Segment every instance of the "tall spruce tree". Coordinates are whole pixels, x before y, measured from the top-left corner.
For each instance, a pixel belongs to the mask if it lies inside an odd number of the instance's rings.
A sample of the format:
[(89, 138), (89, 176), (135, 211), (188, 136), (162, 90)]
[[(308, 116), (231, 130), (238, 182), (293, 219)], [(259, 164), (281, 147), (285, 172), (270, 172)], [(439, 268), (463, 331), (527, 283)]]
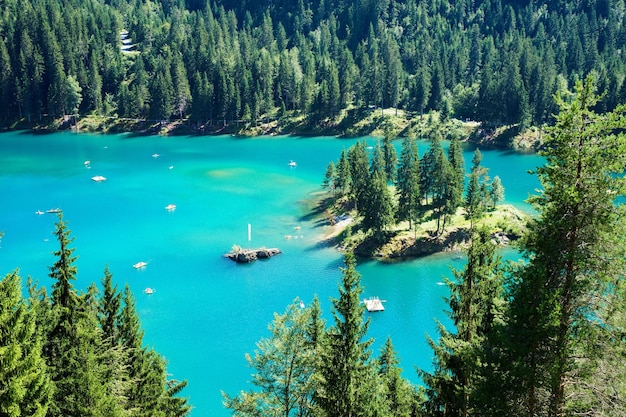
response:
[(332, 299), (334, 324), (329, 330), (325, 338), (325, 344), (321, 350), (317, 376), (318, 384), (315, 401), (318, 411), (316, 415), (332, 417), (372, 416), (377, 412), (379, 396), (375, 394), (379, 391), (376, 373), (370, 361), (372, 339), (364, 340), (370, 321), (363, 318), (365, 307), (360, 298), (363, 291), (360, 281), (360, 276), (356, 269), (356, 259), (350, 251), (345, 256), (338, 299)]
[(418, 371), (426, 386), (427, 399), (424, 405), (427, 416), (456, 416), (465, 417), (476, 414), (474, 394), (480, 384), (482, 368), (486, 365), (483, 351), (486, 339), (493, 329), (495, 320), (499, 318), (503, 294), (503, 270), (500, 265), (500, 258), (496, 253), (496, 248), (486, 227), (473, 232), (466, 268), (462, 271), (454, 271), (455, 280), (445, 280), (451, 291), (447, 301), (450, 308), (449, 315), (455, 328), (452, 332), (439, 322), (440, 340), (436, 341), (431, 338), (427, 339), (435, 354), (434, 372)]
[(368, 184), (370, 179), (369, 168), (369, 160), (366, 149), (366, 145), (364, 141), (360, 141), (348, 149), (347, 159), (349, 163), (350, 181), (350, 188), (353, 200), (358, 211), (359, 209), (367, 203), (367, 196)]
[(396, 219), (400, 221), (409, 220), (409, 229), (412, 228), (412, 222), (418, 218), (418, 213), (420, 205), (420, 179), (419, 156), (416, 141), (406, 136), (403, 140), (399, 166), (397, 173), (396, 188), (397, 197), (398, 205), (397, 203)]
[(385, 390), (386, 401), (390, 416), (399, 417), (409, 417), (414, 407), (413, 400), (412, 387), (410, 383), (401, 376), (401, 369), (399, 366), (399, 360), (395, 351), (390, 337), (388, 337), (380, 352), (378, 359), (378, 372), (384, 386)]
[[(614, 330), (608, 317), (604, 313), (611, 300), (622, 299), (619, 294), (626, 259), (625, 226), (626, 219), (624, 206), (617, 198), (626, 194), (626, 183), (622, 172), (626, 163), (625, 108), (621, 106), (608, 114), (596, 114), (593, 109), (598, 100), (591, 77), (577, 84), (573, 100), (566, 101), (559, 97), (560, 112), (556, 118), (556, 125), (548, 131), (545, 152), (546, 164), (537, 170), (544, 192), (530, 199), (540, 216), (529, 224), (529, 232), (520, 246), (529, 261), (510, 285), (512, 300), (508, 315), (509, 340), (504, 361), (510, 363), (509, 382), (506, 403), (510, 405), (509, 414), (560, 416), (591, 413), (592, 404), (580, 401), (579, 393), (591, 381), (588, 368), (591, 350), (598, 333), (607, 334)], [(615, 355), (615, 349), (606, 349), (605, 355)]]
[(10, 417), (37, 417), (44, 416), (48, 409), (52, 391), (48, 373), (48, 369), (42, 356), (42, 343), (36, 328), (36, 315), (22, 299), (20, 278), (16, 270), (0, 280), (0, 415)]

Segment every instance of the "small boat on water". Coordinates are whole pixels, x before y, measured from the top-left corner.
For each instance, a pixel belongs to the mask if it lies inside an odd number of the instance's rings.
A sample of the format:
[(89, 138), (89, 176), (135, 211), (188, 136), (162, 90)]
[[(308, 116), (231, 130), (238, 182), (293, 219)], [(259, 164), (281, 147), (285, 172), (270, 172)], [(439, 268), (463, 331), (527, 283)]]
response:
[(106, 181), (106, 177), (99, 175), (92, 177), (91, 179), (96, 182), (101, 182)]
[(170, 204), (165, 207), (165, 209), (168, 211), (174, 211), (176, 209), (176, 205), (174, 204)]
[(157, 153), (153, 153), (155, 154), (152, 154), (153, 159), (154, 158), (158, 158), (160, 155)]
[(39, 210), (38, 210), (34, 213), (37, 215), (43, 215), (44, 213), (43, 211)]
[(148, 294), (149, 295), (153, 294), (154, 293), (154, 289), (153, 289), (149, 287), (148, 286), (145, 290), (144, 288), (144, 293)]
[(136, 263), (132, 266), (136, 269), (140, 269), (143, 268), (147, 266), (147, 263), (142, 261), (137, 263)]
[(62, 210), (60, 208), (53, 208), (55, 209), (50, 209), (45, 212), (51, 214), (60, 213)]
[(288, 166), (292, 167), (296, 167), (297, 165), (297, 163), (295, 161), (291, 160), (290, 161), (288, 164)]
[(85, 162), (84, 160), (84, 165), (86, 168), (90, 168), (90, 160), (86, 160)]

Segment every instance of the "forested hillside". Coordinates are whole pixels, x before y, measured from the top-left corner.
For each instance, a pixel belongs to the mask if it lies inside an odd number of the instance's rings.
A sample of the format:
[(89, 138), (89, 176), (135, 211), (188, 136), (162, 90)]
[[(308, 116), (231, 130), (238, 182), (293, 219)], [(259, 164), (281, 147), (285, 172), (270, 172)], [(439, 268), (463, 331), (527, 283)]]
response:
[(483, 121), (489, 127), (505, 124), (538, 125), (550, 120), (556, 109), (552, 94), (593, 71), (599, 91), (607, 93), (597, 105), (599, 111), (612, 110), (617, 103), (626, 101), (626, 58), (621, 50), (626, 40), (626, 7), (623, 0), (529, 2), (525, 1), (311, 0), (206, 1), (92, 0), (0, 0), (0, 119), (6, 125), (18, 119), (34, 121), (76, 113), (153, 120), (186, 119), (195, 124), (243, 122), (255, 123), (285, 114), (302, 115), (311, 126), (331, 123), (345, 109), (371, 106), (399, 108), (417, 114), (437, 109), (446, 116)]

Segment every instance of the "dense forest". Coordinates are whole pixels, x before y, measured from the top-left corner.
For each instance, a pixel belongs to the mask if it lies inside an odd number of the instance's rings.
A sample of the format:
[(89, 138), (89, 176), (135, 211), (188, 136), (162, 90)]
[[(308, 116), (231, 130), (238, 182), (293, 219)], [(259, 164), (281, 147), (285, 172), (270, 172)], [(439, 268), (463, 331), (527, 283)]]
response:
[[(539, 215), (528, 221), (528, 230), (518, 245), (524, 262), (504, 263), (489, 230), (477, 222), (473, 223), (465, 267), (446, 280), (450, 292), (447, 301), (450, 326), (439, 323), (438, 333), (427, 338), (434, 355), (432, 371), (418, 370), (423, 385), (416, 387), (401, 376), (400, 363), (389, 338), (375, 357), (367, 333), (369, 323), (361, 297), (363, 292), (353, 252), (347, 251), (339, 287), (339, 297), (332, 300), (332, 323), (329, 328), (323, 320), (317, 299), (307, 308), (295, 301), (283, 314), (276, 314), (269, 327), (270, 336), (259, 341), (254, 354), (246, 356), (253, 373), (250, 389), (233, 396), (224, 392), (224, 403), (234, 416), (247, 417), (267, 415), (339, 417), (352, 416), (494, 417), (507, 416), (622, 416), (626, 414), (625, 331), (626, 327), (624, 274), (626, 258), (626, 207), (618, 201), (626, 192), (626, 180), (623, 175), (626, 158), (626, 107), (622, 105), (610, 113), (596, 113), (593, 109), (600, 99), (595, 93), (591, 77), (576, 83), (575, 93), (555, 97), (561, 112), (555, 115), (555, 125), (546, 131), (545, 165), (535, 171), (544, 190), (530, 199)], [(380, 170), (365, 176), (356, 176), (347, 187), (358, 201), (360, 179), (375, 183), (366, 199), (356, 204), (371, 204), (386, 186)], [(470, 191), (466, 192), (467, 215), (479, 217), (480, 205), (473, 205)], [(481, 173), (480, 159), (475, 156), (471, 177)], [(350, 153), (363, 154), (363, 144), (357, 144)], [(367, 172), (368, 164), (353, 156), (353, 160)], [(416, 194), (425, 201), (431, 190)], [(369, 210), (365, 208), (359, 216), (367, 218)]]
[(133, 293), (127, 285), (123, 291), (119, 291), (113, 280), (112, 274), (105, 265), (100, 289), (94, 282), (85, 293), (79, 293), (72, 284), (77, 276), (72, 234), (60, 214), (54, 232), (60, 247), (54, 254), (56, 261), (50, 268), (49, 276), (53, 283), (40, 288), (29, 278), (27, 287), (28, 296), (24, 297), (24, 287), (17, 269), (0, 280), (0, 416), (7, 417), (155, 417), (181, 417), (189, 414), (190, 407), (181, 393), (187, 382), (169, 379), (164, 358), (152, 349), (143, 346), (143, 335)]
[(626, 58), (621, 50), (626, 40), (626, 6), (623, 0), (554, 1), (544, 2), (493, 0), (430, 1), (408, 0), (261, 0), (257, 1), (143, 0), (0, 0), (0, 118), (6, 126), (17, 120), (33, 122), (71, 114), (154, 120), (185, 119), (195, 125), (239, 122), (254, 123), (287, 114), (299, 115), (312, 125), (330, 124), (346, 109), (382, 107), (400, 109), (418, 115), (435, 109), (445, 116), (481, 121), (487, 128), (502, 125), (530, 126), (550, 122), (555, 110), (554, 93), (593, 72), (599, 92), (605, 92), (596, 109), (607, 112), (626, 99)]

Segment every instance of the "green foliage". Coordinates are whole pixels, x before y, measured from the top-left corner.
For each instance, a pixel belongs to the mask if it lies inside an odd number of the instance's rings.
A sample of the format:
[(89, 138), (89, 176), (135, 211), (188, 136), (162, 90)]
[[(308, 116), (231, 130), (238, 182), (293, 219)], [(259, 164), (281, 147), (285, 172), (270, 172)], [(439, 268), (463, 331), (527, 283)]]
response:
[[(166, 120), (174, 117), (208, 125), (244, 122), (252, 127), (286, 113), (306, 116), (307, 122), (323, 127), (332, 126), (343, 110), (353, 107), (392, 107), (421, 115), (431, 110), (441, 112), (444, 120), (451, 116), (482, 121), (487, 131), (501, 124), (540, 125), (551, 121), (556, 109), (553, 96), (561, 87), (560, 78), (570, 84), (593, 71), (606, 95), (598, 104), (607, 111), (625, 100), (626, 61), (619, 51), (619, 40), (624, 38), (622, 3), (524, 3), (499, 0), (488, 2), (445, 2), (432, 6), (413, 1), (391, 0), (385, 3), (329, 1), (263, 2), (220, 0), (208, 4), (197, 1), (138, 3), (125, 1), (103, 2), (88, 0), (55, 2), (7, 0), (0, 23), (4, 30), (0, 45), (0, 101), (4, 103), (0, 117), (5, 126), (19, 118), (30, 124), (46, 114), (55, 118), (69, 113), (90, 114), (116, 114), (123, 118)], [(122, 50), (121, 30), (127, 30), (131, 50)]]
[(37, 331), (35, 314), (22, 299), (20, 278), (16, 270), (0, 280), (0, 336), (0, 401), (0, 415), (11, 417), (31, 416), (38, 417), (46, 415), (51, 397), (52, 389), (49, 378), (48, 370), (41, 354), (41, 340)]
[(275, 314), (273, 322), (269, 325), (270, 337), (259, 340), (254, 356), (245, 354), (249, 365), (254, 371), (252, 383), (257, 389), (239, 393), (235, 398), (223, 393), (225, 407), (232, 410), (233, 415), (240, 416), (275, 415), (291, 416), (289, 415), (312, 416), (313, 398), (316, 387), (312, 377), (315, 370), (316, 340), (316, 331), (311, 332), (311, 326), (315, 329), (314, 321), (319, 320), (317, 309), (319, 305), (302, 309), (297, 298), (282, 315)]
[(403, 140), (401, 154), (397, 176), (396, 188), (398, 199), (396, 218), (400, 221), (405, 220), (409, 220), (409, 228), (411, 228), (412, 221), (416, 221), (419, 216), (420, 200), (421, 193), (420, 190), (420, 179), (419, 156), (416, 141), (407, 137)]
[(446, 280), (451, 295), (447, 299), (450, 309), (449, 314), (454, 326), (454, 331), (449, 330), (439, 323), (440, 340), (436, 341), (431, 338), (427, 339), (435, 354), (433, 373), (419, 371), (426, 385), (427, 400), (424, 405), (427, 415), (454, 415), (465, 416), (472, 415), (486, 405), (479, 405), (479, 394), (483, 379), (490, 376), (484, 374), (488, 372), (490, 361), (485, 350), (486, 341), (492, 332), (495, 325), (501, 323), (503, 292), (503, 270), (496, 252), (496, 246), (491, 240), (487, 229), (483, 228), (473, 233), (471, 244), (468, 250), (468, 261), (463, 271), (454, 271), (455, 280)]
[[(545, 152), (546, 164), (537, 170), (544, 191), (531, 199), (540, 216), (529, 224), (530, 230), (521, 246), (528, 259), (528, 264), (517, 271), (515, 280), (509, 285), (511, 300), (502, 363), (506, 363), (509, 371), (501, 391), (509, 396), (507, 413), (561, 416), (582, 413), (594, 413), (604, 408), (601, 403), (607, 399), (606, 386), (599, 389), (596, 401), (590, 399), (589, 385), (598, 381), (590, 371), (611, 361), (610, 357), (620, 353), (624, 342), (606, 343), (619, 325), (606, 315), (607, 309), (623, 302), (621, 286), (626, 249), (624, 205), (615, 200), (626, 192), (623, 168), (625, 163), (624, 108), (605, 114), (596, 114), (593, 109), (600, 99), (594, 92), (593, 80), (589, 78), (583, 83), (579, 82), (573, 97), (559, 99), (561, 111), (556, 118), (556, 125), (550, 129)], [(604, 350), (598, 351), (596, 340), (600, 340)], [(624, 408), (618, 408), (610, 412), (623, 413)], [(613, 406), (624, 407), (619, 399)]]
[(164, 359), (155, 352), (142, 347), (142, 334), (132, 295), (127, 286), (123, 300), (112, 280), (112, 275), (105, 266), (102, 298), (96, 285), (92, 284), (86, 293), (80, 295), (71, 283), (76, 279), (77, 269), (74, 264), (76, 257), (73, 253), (71, 233), (60, 214), (54, 232), (61, 248), (53, 253), (57, 259), (50, 269), (50, 277), (54, 279), (51, 298), (47, 296), (45, 289), (39, 288), (29, 279), (28, 286), (29, 300), (22, 299), (19, 276), (15, 272), (0, 280), (0, 375), (0, 416), (74, 416), (115, 417), (152, 416), (175, 417), (188, 415), (190, 409), (185, 398), (179, 396), (186, 383), (168, 379)]

